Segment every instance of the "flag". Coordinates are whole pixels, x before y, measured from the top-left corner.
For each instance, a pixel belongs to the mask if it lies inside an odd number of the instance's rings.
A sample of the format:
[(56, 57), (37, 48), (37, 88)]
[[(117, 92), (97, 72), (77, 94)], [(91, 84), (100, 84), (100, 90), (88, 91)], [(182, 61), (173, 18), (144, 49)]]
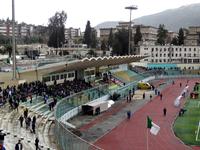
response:
[(154, 135), (157, 135), (160, 129), (160, 127), (153, 122), (152, 123), (152, 119), (151, 118), (147, 116), (147, 128), (150, 128), (150, 133)]

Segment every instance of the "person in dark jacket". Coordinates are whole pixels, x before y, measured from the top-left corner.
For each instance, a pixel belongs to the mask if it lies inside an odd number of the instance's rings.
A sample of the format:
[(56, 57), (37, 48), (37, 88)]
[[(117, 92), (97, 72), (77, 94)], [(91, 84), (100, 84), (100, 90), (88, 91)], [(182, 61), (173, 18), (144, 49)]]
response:
[(15, 150), (23, 150), (23, 146), (20, 140), (19, 140), (17, 144), (15, 146)]

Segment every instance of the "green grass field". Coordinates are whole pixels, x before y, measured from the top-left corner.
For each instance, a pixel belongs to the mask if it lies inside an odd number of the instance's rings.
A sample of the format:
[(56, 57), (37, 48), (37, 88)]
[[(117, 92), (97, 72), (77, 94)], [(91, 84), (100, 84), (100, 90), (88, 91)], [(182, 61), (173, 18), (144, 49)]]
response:
[[(190, 145), (200, 145), (200, 128), (199, 124), (200, 120), (200, 97), (199, 95), (198, 99), (192, 99), (188, 98), (184, 108), (187, 110), (183, 116), (178, 116), (174, 124), (174, 127), (173, 127), (175, 135), (181, 139), (185, 144)], [(200, 94), (200, 90), (197, 92)], [(200, 85), (199, 88), (200, 89)]]

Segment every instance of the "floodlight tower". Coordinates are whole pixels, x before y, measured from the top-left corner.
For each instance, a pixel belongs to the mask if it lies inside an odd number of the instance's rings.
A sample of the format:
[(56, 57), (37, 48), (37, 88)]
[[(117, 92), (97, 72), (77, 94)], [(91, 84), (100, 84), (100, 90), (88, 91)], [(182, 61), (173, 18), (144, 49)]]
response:
[(130, 5), (132, 6), (128, 6), (124, 8), (130, 10), (130, 16), (129, 29), (129, 40), (128, 44), (129, 42), (128, 47), (128, 53), (130, 56), (131, 52), (131, 30), (132, 32), (131, 28), (132, 30), (131, 26), (132, 20), (131, 22), (132, 10), (135, 10), (139, 8), (135, 5)]
[(15, 2), (16, 1), (12, 0), (12, 54), (13, 60), (12, 58), (13, 62), (13, 78), (11, 79), (16, 80), (16, 52), (15, 54), (16, 49), (15, 51), (16, 47), (15, 34)]

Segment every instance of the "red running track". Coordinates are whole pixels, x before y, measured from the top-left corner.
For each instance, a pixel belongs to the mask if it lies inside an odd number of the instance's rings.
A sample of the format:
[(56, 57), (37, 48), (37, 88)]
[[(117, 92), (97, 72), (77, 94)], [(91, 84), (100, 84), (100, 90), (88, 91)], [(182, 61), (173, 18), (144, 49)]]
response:
[[(173, 123), (178, 113), (179, 109), (174, 107), (173, 103), (175, 99), (179, 96), (186, 84), (187, 79), (180, 79), (175, 81), (175, 85), (170, 85), (165, 88), (162, 92), (163, 96), (163, 101), (159, 97), (155, 97), (154, 99), (132, 115), (132, 118), (129, 120), (126, 119), (120, 124), (110, 132), (98, 140), (95, 144), (105, 150), (147, 150), (147, 130), (148, 132), (148, 139), (149, 143), (148, 146), (148, 150), (187, 150), (191, 148), (183, 144), (174, 134), (172, 129)], [(146, 120), (147, 116), (150, 116), (154, 123), (160, 126), (160, 131), (157, 136), (151, 135), (149, 131), (146, 126)], [(194, 85), (197, 80), (191, 79), (188, 84), (190, 87), (190, 91), (192, 90)], [(165, 118), (163, 115), (163, 109), (165, 106), (167, 109), (167, 114)], [(182, 88), (180, 88), (179, 82), (182, 82)], [(182, 106), (184, 101), (186, 101), (182, 99)]]

